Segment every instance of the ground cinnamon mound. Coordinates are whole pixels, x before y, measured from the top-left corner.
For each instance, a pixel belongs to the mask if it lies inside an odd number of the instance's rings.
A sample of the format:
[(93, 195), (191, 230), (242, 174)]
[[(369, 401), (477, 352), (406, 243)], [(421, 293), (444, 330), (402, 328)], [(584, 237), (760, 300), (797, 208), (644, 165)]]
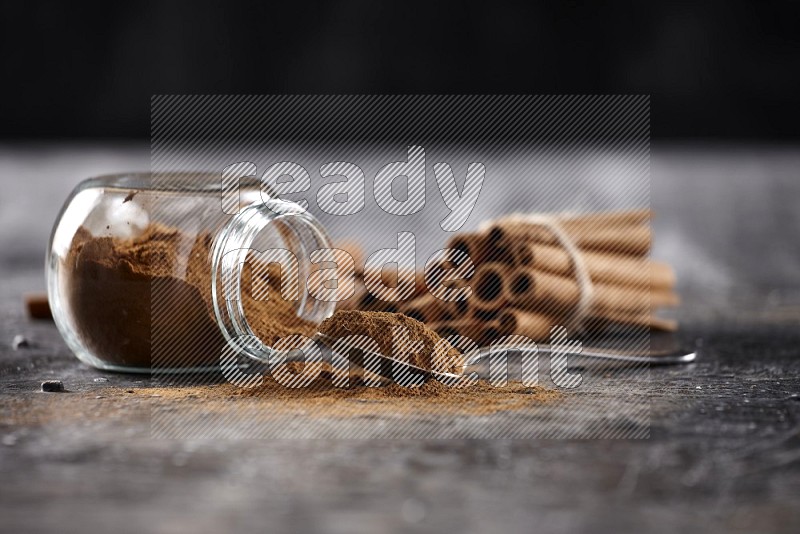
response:
[[(348, 310), (337, 312), (320, 325), (320, 332), (333, 338), (338, 338), (354, 335), (362, 335), (367, 336), (376, 342), (382, 354), (397, 358), (403, 356), (409, 358), (408, 362), (418, 367), (439, 372), (460, 373), (463, 366), (463, 358), (459, 351), (451, 346), (423, 323), (399, 313)], [(403, 350), (394, 346), (393, 330), (398, 327), (403, 328), (407, 332), (410, 350)], [(443, 343), (447, 349), (442, 359), (434, 358), (436, 343)]]

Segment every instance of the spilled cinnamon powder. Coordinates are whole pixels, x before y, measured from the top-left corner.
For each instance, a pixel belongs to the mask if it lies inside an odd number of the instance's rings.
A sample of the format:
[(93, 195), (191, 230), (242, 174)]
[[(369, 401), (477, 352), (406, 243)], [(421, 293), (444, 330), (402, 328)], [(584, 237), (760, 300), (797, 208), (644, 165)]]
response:
[(445, 388), (435, 381), (418, 388), (406, 388), (399, 390), (395, 387), (368, 388), (363, 386), (346, 389), (333, 388), (328, 384), (320, 383), (318, 387), (292, 389), (283, 387), (265, 376), (264, 384), (250, 390), (227, 383), (185, 386), (155, 387), (104, 387), (88, 386), (86, 390), (56, 395), (27, 392), (0, 396), (0, 408), (4, 424), (26, 426), (55, 424), (61, 426), (78, 420), (85, 424), (102, 421), (118, 421), (128, 429), (135, 420), (151, 423), (154, 409), (165, 408), (176, 418), (199, 416), (223, 416), (229, 418), (244, 417), (248, 426), (283, 417), (348, 419), (354, 417), (410, 416), (427, 414), (439, 416), (484, 416), (501, 412), (545, 410), (553, 403), (563, 399), (562, 393), (539, 386), (527, 387), (520, 384), (510, 384), (503, 388), (494, 388), (484, 381), (461, 389)]
[[(432, 379), (418, 387), (404, 387), (394, 383), (378, 387), (355, 385), (348, 388), (338, 388), (321, 378), (302, 388), (286, 388), (265, 375), (262, 385), (252, 388), (241, 388), (231, 384), (222, 384), (186, 387), (165, 387), (136, 389), (126, 395), (141, 397), (157, 396), (155, 401), (188, 407), (195, 403), (205, 411), (226, 411), (232, 409), (231, 401), (245, 405), (264, 406), (258, 412), (265, 414), (276, 413), (298, 413), (310, 417), (347, 417), (369, 414), (409, 414), (486, 415), (504, 411), (532, 409), (557, 401), (564, 396), (559, 391), (540, 386), (526, 386), (518, 382), (497, 388), (483, 380), (461, 388), (451, 387)], [(102, 394), (110, 396), (125, 395), (124, 389), (106, 388)]]

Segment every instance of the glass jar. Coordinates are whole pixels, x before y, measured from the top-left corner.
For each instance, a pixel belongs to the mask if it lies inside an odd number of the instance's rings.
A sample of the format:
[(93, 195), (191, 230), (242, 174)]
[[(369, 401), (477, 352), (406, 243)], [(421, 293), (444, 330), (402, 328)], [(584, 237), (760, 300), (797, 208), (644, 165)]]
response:
[[(75, 188), (60, 212), (51, 236), (46, 263), (49, 299), (57, 327), (77, 358), (99, 369), (133, 372), (219, 370), (221, 351), (233, 349), (261, 359), (278, 337), (292, 334), (313, 335), (318, 324), (333, 313), (336, 302), (313, 299), (304, 288), (311, 269), (310, 253), (330, 246), (329, 238), (319, 222), (297, 204), (275, 198), (260, 188), (258, 182), (240, 183), (237, 191), (224, 188), (220, 175), (203, 174), (163, 175), (141, 173), (104, 176), (84, 181)], [(258, 251), (278, 251), (274, 255), (261, 256)]]

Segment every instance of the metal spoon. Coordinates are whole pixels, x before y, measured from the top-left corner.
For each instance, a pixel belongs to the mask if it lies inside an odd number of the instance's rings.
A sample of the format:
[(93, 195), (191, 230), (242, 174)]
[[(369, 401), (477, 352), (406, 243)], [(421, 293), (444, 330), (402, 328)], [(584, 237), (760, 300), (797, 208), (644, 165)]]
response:
[[(464, 372), (460, 375), (429, 370), (378, 352), (361, 350), (353, 351), (344, 356), (348, 362), (388, 380), (392, 380), (399, 383), (424, 378), (433, 377), (445, 382), (456, 381), (465, 377), (489, 378), (490, 347), (484, 347), (467, 355)], [(616, 362), (658, 365), (667, 365), (691, 363), (696, 360), (696, 353), (674, 348), (653, 346), (648, 354), (595, 347), (584, 347), (580, 353), (566, 353), (570, 359), (596, 359)], [(495, 352), (515, 353), (521, 356), (533, 352), (539, 355), (553, 354), (557, 349), (549, 345), (537, 345), (535, 351), (529, 347), (513, 345), (502, 345), (494, 347)], [(314, 338), (323, 349), (330, 352), (329, 356), (333, 354), (332, 347), (336, 340), (319, 332)], [(304, 356), (290, 357), (286, 361), (305, 362)]]

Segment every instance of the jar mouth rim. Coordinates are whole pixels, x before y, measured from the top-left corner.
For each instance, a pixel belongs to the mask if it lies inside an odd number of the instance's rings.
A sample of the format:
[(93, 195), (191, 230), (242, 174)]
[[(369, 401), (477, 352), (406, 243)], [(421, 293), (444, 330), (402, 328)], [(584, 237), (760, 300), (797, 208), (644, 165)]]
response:
[[(241, 299), (241, 264), (247, 263), (247, 255), (250, 251), (263, 252), (252, 248), (256, 238), (264, 229), (277, 223), (285, 225), (282, 231), (296, 239), (295, 245), (282, 244), (285, 250), (301, 252), (306, 257), (314, 251), (333, 247), (325, 230), (312, 215), (290, 201), (271, 200), (250, 205), (233, 218), (214, 238), (211, 255), (211, 289), (212, 305), (217, 322), (229, 346), (262, 362), (274, 349), (262, 342), (263, 347), (257, 350), (249, 346), (252, 339), (261, 340), (251, 327)], [(313, 299), (305, 289), (305, 282), (310, 276), (309, 262), (302, 261), (295, 264), (298, 283), (302, 288), (296, 311), (298, 317), (317, 324), (333, 314), (336, 305), (334, 301)]]
[(222, 174), (218, 173), (202, 171), (183, 171), (161, 172), (135, 171), (100, 175), (86, 179), (79, 184), (79, 189), (84, 189), (101, 187), (105, 188), (134, 189), (140, 191), (168, 191), (220, 193), (223, 189)]

